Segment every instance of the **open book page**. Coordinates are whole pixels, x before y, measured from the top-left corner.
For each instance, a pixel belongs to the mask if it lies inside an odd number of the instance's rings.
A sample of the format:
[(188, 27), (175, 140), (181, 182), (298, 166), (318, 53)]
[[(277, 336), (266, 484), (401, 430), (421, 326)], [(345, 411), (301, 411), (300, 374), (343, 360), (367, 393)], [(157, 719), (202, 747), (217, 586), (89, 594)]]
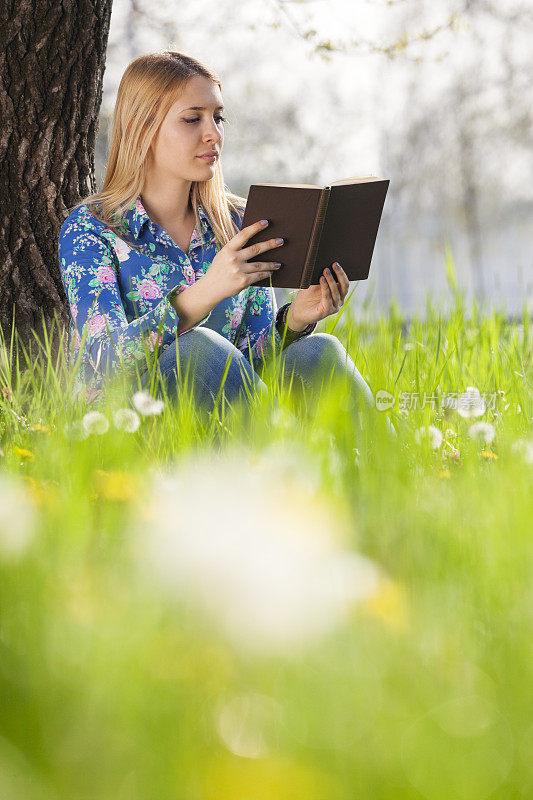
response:
[(362, 176), (349, 178), (337, 181), (331, 183), (330, 186), (346, 184), (365, 182), (383, 180), (382, 178), (371, 175), (366, 176)]
[[(332, 182), (329, 186), (346, 184), (362, 182), (382, 180), (382, 178), (371, 175), (361, 176), (348, 178)], [(321, 189), (325, 187), (307, 184), (291, 184), (269, 183), (259, 183), (255, 185), (297, 188), (308, 188)]]

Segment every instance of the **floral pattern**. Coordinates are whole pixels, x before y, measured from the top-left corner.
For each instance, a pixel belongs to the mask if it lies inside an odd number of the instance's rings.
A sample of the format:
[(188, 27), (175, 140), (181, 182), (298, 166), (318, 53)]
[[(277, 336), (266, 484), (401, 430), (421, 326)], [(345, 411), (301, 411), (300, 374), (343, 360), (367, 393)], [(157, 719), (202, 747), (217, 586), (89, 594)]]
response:
[[(58, 242), (60, 272), (70, 308), (69, 357), (72, 364), (81, 356), (74, 389), (76, 396), (83, 395), (86, 403), (92, 405), (103, 397), (105, 378), (118, 367), (134, 374), (137, 364), (141, 372), (148, 368), (150, 355), (156, 349), (165, 350), (174, 342), (177, 334), (178, 316), (170, 301), (173, 295), (187, 289), (206, 273), (220, 247), (205, 209), (199, 205), (200, 231), (195, 227), (187, 254), (180, 249), (165, 230), (150, 219), (139, 196), (127, 211), (119, 229), (122, 239), (92, 215), (85, 203), (71, 212), (62, 225)], [(205, 325), (217, 331), (237, 347), (254, 365), (271, 357), (274, 350), (281, 351), (282, 341), (275, 324), (277, 309), (275, 294), (271, 288), (251, 285), (235, 296), (224, 300), (193, 327)], [(232, 215), (237, 228), (241, 227), (244, 208)], [(138, 252), (128, 245), (128, 241), (140, 248)]]

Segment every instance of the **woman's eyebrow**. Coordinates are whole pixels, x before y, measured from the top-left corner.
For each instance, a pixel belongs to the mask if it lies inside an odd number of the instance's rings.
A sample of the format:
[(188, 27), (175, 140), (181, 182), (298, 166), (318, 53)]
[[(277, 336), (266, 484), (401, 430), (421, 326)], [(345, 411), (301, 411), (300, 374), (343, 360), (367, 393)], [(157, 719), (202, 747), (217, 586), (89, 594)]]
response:
[[(205, 107), (195, 106), (193, 107), (189, 107), (181, 110), (181, 111), (190, 110), (205, 110)], [(215, 110), (223, 110), (225, 106), (221, 105), (215, 108)]]

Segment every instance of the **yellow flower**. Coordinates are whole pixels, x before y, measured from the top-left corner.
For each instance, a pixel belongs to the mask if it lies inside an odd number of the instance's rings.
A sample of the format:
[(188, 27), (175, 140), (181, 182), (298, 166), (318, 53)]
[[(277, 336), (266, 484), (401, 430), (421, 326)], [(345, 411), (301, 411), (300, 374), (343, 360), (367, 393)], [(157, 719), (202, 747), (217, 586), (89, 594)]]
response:
[(49, 435), (50, 433), (50, 429), (46, 426), (39, 423), (34, 424), (36, 425), (31, 426), (30, 430), (32, 431), (41, 432)]
[(450, 478), (451, 474), (449, 470), (443, 470), (438, 473), (438, 475), (439, 477), (444, 478)]
[(14, 454), (20, 458), (30, 460), (34, 460), (34, 454), (30, 451), (26, 449), (21, 448), (14, 446), (13, 450)]
[(126, 501), (134, 499), (138, 490), (137, 482), (134, 476), (122, 471), (113, 471), (95, 470), (97, 495), (109, 500), (118, 501)]
[(496, 460), (498, 459), (498, 455), (490, 451), (487, 451), (483, 450), (482, 452), (481, 450), (481, 455), (486, 459), (492, 459)]
[(399, 584), (387, 578), (380, 579), (380, 581), (375, 592), (364, 602), (363, 607), (370, 614), (377, 617), (391, 627), (401, 630), (406, 629), (407, 617), (407, 604), (404, 590)]
[(58, 492), (57, 487), (46, 482), (38, 481), (31, 476), (27, 476), (26, 479), (30, 495), (35, 503), (36, 505), (54, 507), (58, 505)]

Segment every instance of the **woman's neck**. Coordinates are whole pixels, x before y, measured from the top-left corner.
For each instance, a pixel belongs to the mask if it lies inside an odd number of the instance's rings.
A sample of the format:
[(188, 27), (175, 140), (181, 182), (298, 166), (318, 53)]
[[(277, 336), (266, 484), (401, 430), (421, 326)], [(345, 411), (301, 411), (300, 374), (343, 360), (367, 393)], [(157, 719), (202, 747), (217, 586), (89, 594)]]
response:
[(142, 204), (151, 220), (162, 227), (186, 225), (189, 221), (193, 212), (192, 204), (190, 202), (190, 191), (192, 183), (184, 180), (179, 186), (173, 185), (156, 186), (152, 184), (144, 186), (141, 195)]

